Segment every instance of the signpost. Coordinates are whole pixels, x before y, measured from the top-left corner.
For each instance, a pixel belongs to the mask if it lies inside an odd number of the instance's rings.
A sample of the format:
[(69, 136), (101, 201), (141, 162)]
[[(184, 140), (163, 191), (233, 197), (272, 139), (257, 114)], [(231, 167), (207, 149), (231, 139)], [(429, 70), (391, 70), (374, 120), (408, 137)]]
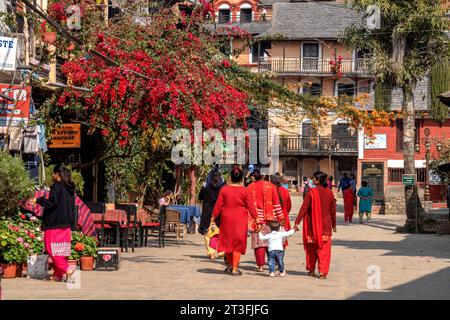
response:
[(402, 177), (402, 184), (405, 186), (414, 186), (416, 182), (416, 175), (414, 174), (403, 174)]
[(58, 128), (51, 132), (51, 139), (49, 144), (49, 148), (81, 148), (81, 124), (63, 124)]
[(402, 184), (405, 186), (409, 186), (413, 188), (414, 192), (415, 200), (414, 198), (415, 208), (415, 232), (418, 233), (418, 220), (417, 222), (418, 217), (417, 200), (418, 196), (417, 189), (417, 183), (416, 185), (417, 179), (416, 174), (403, 174), (402, 177)]
[(0, 70), (5, 71), (16, 71), (16, 63), (18, 43), (17, 38), (3, 37), (2, 35), (0, 38)]

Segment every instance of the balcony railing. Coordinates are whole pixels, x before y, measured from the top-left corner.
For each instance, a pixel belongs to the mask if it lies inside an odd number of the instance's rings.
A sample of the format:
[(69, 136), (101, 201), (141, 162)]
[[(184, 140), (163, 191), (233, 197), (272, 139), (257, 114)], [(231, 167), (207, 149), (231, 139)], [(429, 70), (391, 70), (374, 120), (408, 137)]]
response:
[[(282, 73), (318, 73), (316, 74), (325, 73), (332, 74), (331, 58), (325, 58), (321, 59), (317, 58), (294, 58), (272, 57), (270, 58), (261, 58), (258, 65), (260, 70), (264, 70)], [(344, 74), (368, 74), (367, 60), (363, 59), (357, 59), (355, 60), (342, 60), (341, 71)]]
[(321, 136), (282, 136), (278, 139), (280, 140), (279, 151), (282, 153), (302, 153), (300, 152), (309, 153), (332, 154), (334, 155), (342, 153), (358, 153), (358, 148), (357, 137), (343, 137)]
[(270, 22), (272, 17), (271, 15), (253, 14), (255, 13), (251, 14), (244, 14), (236, 15), (234, 19), (231, 14), (229, 15), (219, 14), (216, 18), (216, 23), (221, 24), (241, 24), (254, 23), (261, 22), (259, 23)]

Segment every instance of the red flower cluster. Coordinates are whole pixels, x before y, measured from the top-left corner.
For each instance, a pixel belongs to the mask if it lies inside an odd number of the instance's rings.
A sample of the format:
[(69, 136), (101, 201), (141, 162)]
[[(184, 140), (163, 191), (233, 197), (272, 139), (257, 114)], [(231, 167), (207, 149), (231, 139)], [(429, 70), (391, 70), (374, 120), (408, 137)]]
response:
[(335, 56), (334, 57), (334, 58), (330, 60), (331, 70), (331, 71), (334, 75), (334, 79), (337, 80), (341, 79), (342, 77), (342, 62), (343, 58), (342, 56), (338, 56), (337, 60)]
[(230, 60), (224, 59), (222, 63), (225, 68), (229, 68), (231, 67), (231, 63), (228, 61)]
[(202, 7), (202, 13), (203, 17), (209, 16), (210, 14), (213, 19), (215, 15), (213, 7), (212, 2), (207, 0), (200, 0), (200, 3)]
[[(119, 63), (120, 66), (109, 64), (97, 56), (82, 57), (64, 64), (62, 70), (72, 84), (90, 88), (90, 93), (68, 90), (61, 94), (58, 100), (58, 105), (63, 106), (72, 100), (83, 104), (86, 115), (92, 127), (99, 129), (102, 135), (118, 142), (121, 147), (126, 147), (135, 136), (149, 128), (163, 127), (168, 128), (193, 128), (194, 121), (201, 121), (206, 129), (215, 128), (222, 130), (231, 126), (243, 125), (249, 113), (246, 95), (227, 83), (223, 75), (200, 54), (205, 51), (205, 42), (192, 31), (176, 28), (163, 17), (155, 17), (154, 25), (164, 31), (162, 39), (148, 41), (142, 37), (142, 41), (127, 41), (101, 33), (94, 35), (97, 40), (95, 49)], [(228, 60), (223, 60), (222, 64), (226, 69), (232, 66)]]
[(75, 244), (74, 249), (74, 250), (78, 252), (82, 252), (85, 248), (84, 244), (83, 243), (79, 243), (79, 242)]
[(66, 5), (65, 1), (59, 1), (51, 4), (49, 6), (47, 10), (50, 17), (58, 21), (64, 20), (66, 19), (66, 15), (65, 10)]
[(20, 231), (20, 228), (15, 226), (10, 226), (12, 225), (8, 226), (8, 227), (11, 231), (18, 232)]

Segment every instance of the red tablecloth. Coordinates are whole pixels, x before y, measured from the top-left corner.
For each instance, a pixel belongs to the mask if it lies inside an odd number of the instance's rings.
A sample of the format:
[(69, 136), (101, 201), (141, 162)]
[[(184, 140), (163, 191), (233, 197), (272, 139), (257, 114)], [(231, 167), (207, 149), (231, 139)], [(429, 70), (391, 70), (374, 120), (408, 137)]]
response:
[[(84, 202), (76, 195), (76, 205), (78, 208), (78, 225), (81, 226), (81, 229), (84, 234), (92, 236), (96, 236), (94, 221), (90, 210)], [(33, 205), (28, 201), (20, 203), (21, 207), (29, 211), (34, 213), (34, 215), (40, 217), (43, 213), (43, 208), (39, 204)], [(49, 196), (49, 191), (43, 190), (35, 191), (35, 197), (38, 198), (45, 196), (47, 199)]]
[(104, 221), (107, 222), (115, 222), (121, 224), (125, 224), (127, 221), (127, 215), (125, 211), (123, 210), (106, 210), (105, 214), (99, 213), (93, 213), (93, 220), (97, 223), (101, 223), (104, 215)]

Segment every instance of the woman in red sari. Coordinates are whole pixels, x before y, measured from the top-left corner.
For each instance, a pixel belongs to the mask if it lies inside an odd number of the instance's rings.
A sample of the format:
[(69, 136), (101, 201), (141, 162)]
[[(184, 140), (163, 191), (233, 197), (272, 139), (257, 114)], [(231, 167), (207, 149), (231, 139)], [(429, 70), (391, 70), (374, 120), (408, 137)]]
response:
[(245, 254), (247, 245), (247, 234), (248, 230), (249, 212), (254, 221), (257, 217), (257, 214), (247, 189), (242, 185), (243, 175), (242, 169), (234, 168), (231, 173), (231, 184), (225, 186), (221, 189), (211, 217), (211, 224), (215, 224), (215, 220), (220, 214), (220, 232), (219, 237), (218, 252), (225, 252), (228, 265), (224, 272), (233, 275), (242, 275), (242, 272), (238, 269), (241, 255)]
[(271, 233), (270, 224), (272, 221), (276, 221), (285, 226), (285, 220), (276, 186), (271, 183), (271, 182), (263, 180), (259, 169), (255, 169), (252, 175), (254, 176), (255, 182), (251, 183), (247, 188), (252, 198), (253, 203), (258, 215), (257, 225), (250, 223), (252, 249), (254, 249), (257, 267), (255, 271), (264, 272), (265, 259), (268, 248), (268, 241), (259, 239), (257, 230), (260, 229), (263, 234)]
[(344, 214), (345, 224), (350, 223), (352, 223), (352, 220), (354, 212), (354, 192), (350, 184), (346, 184), (344, 191), (343, 189), (344, 209)]
[[(271, 178), (271, 182), (277, 187), (277, 191), (279, 196), (280, 204), (282, 208), (285, 223), (283, 226), (285, 231), (290, 231), (291, 227), (289, 216), (292, 206), (290, 194), (288, 190), (284, 187), (282, 185), (283, 179), (281, 175), (273, 175)], [(286, 238), (283, 244), (285, 250), (288, 245), (288, 241)]]
[(325, 279), (329, 271), (331, 256), (332, 231), (336, 232), (336, 201), (332, 192), (326, 186), (326, 181), (327, 175), (319, 171), (314, 174), (314, 182), (317, 188), (310, 188), (306, 195), (293, 228), (298, 231), (298, 226), (303, 218), (303, 243), (306, 254), (306, 268), (309, 272), (309, 276), (315, 276), (316, 263), (318, 262), (318, 268), (320, 275), (320, 279)]

